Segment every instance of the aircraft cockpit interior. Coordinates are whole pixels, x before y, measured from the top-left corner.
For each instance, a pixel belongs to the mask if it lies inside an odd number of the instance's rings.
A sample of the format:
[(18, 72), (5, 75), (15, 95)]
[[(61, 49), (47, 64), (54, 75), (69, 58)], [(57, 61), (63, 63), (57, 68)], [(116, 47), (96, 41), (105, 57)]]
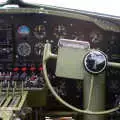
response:
[(22, 0), (9, 0), (0, 4), (0, 120), (119, 120), (120, 118), (120, 46), (120, 17), (79, 10), (56, 7), (52, 7), (47, 5), (39, 5), (27, 3)]

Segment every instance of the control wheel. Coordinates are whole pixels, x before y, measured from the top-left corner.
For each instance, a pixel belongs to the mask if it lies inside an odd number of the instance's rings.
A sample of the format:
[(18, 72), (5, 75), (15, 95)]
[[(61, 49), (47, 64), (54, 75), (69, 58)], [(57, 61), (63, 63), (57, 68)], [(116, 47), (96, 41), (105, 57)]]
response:
[[(85, 67), (86, 71), (87, 74), (88, 72), (90, 77), (89, 82), (90, 83), (88, 88), (86, 88), (89, 92), (88, 97), (86, 97), (87, 101), (88, 101), (86, 107), (83, 109), (78, 108), (70, 104), (62, 99), (56, 92), (50, 82), (50, 80), (49, 80), (46, 66), (48, 59), (57, 59), (58, 55), (52, 54), (51, 51), (51, 46), (48, 42), (47, 45), (46, 43), (44, 48), (43, 63), (43, 70), (46, 83), (48, 87), (52, 93), (55, 98), (61, 103), (72, 110), (77, 112), (86, 114), (95, 115), (99, 115), (108, 114), (112, 112), (114, 112), (118, 110), (119, 110), (120, 106), (120, 105), (118, 105), (115, 107), (111, 109), (105, 110), (104, 109), (96, 110), (91, 109), (91, 104), (96, 105), (97, 104), (94, 104), (92, 100), (94, 100), (91, 98), (95, 97), (91, 94), (93, 94), (93, 89), (98, 85), (96, 81), (96, 76), (98, 76), (102, 74), (106, 67), (107, 66), (111, 67), (115, 67), (120, 68), (120, 63), (107, 62), (107, 59), (105, 54), (100, 51), (92, 50), (91, 49), (85, 57), (84, 55), (84, 63), (83, 61), (84, 65), (83, 66)], [(97, 82), (100, 83), (100, 82), (101, 81)], [(94, 107), (92, 108), (96, 107), (95, 105)], [(99, 96), (98, 94), (97, 96)]]

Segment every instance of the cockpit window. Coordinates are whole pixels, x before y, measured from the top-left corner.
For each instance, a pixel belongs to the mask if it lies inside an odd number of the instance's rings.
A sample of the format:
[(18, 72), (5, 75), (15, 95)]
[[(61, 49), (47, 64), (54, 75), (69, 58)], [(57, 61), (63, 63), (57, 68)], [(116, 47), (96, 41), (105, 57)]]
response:
[(36, 4), (39, 5), (39, 4), (52, 6), (61, 7), (74, 9), (83, 10), (87, 11), (100, 13), (105, 14), (117, 16), (120, 16), (120, 11), (119, 13), (120, 9), (119, 4), (113, 0), (100, 0), (98, 1), (94, 0), (21, 0), (24, 2), (32, 4)]
[(9, 0), (0, 0), (0, 4), (3, 4), (7, 2)]

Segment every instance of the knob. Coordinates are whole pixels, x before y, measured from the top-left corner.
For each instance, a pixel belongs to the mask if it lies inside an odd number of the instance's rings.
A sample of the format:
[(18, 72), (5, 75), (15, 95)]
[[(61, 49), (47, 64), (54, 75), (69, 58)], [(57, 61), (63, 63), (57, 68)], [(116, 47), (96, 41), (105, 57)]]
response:
[(27, 69), (26, 67), (22, 67), (21, 69), (24, 73), (25, 71), (26, 73)]
[(21, 81), (22, 80), (25, 80), (27, 75), (26, 71), (25, 73), (24, 71), (20, 76)]
[(41, 65), (38, 69), (38, 71), (43, 71), (43, 67)]
[(19, 73), (14, 73), (12, 79), (14, 81), (20, 80), (19, 79)]
[(101, 51), (95, 50), (93, 50), (89, 52), (85, 57), (84, 61), (84, 65), (87, 71), (93, 74), (97, 74), (100, 73), (105, 70), (107, 63), (107, 59), (105, 54)]
[(18, 72), (20, 69), (17, 67), (13, 68), (14, 73), (15, 72)]

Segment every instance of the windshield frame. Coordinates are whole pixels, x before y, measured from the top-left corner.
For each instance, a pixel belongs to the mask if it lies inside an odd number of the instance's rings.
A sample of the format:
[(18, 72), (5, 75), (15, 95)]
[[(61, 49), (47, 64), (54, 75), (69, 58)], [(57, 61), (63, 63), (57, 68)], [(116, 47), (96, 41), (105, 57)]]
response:
[(66, 8), (62, 7), (49, 5), (41, 4), (36, 4), (28, 3), (23, 0), (20, 0), (18, 1), (26, 5), (40, 8), (46, 9), (55, 10), (55, 9), (62, 12), (62, 11), (65, 12), (63, 11), (68, 12), (70, 12), (79, 14), (92, 16), (95, 17), (93, 16), (97, 17), (95, 16), (103, 18), (108, 18), (116, 20), (119, 20), (120, 22), (120, 16), (111, 15), (102, 13), (95, 12), (83, 10), (74, 9), (70, 8)]
[[(23, 0), (8, 0), (4, 3), (0, 4), (0, 7), (3, 7), (4, 5), (15, 4), (19, 5), (21, 9), (22, 8), (32, 8), (39, 9), (47, 11), (48, 9), (48, 11), (51, 10), (56, 10), (60, 12), (65, 12), (78, 14), (94, 17), (98, 17), (102, 18), (111, 19), (115, 20), (120, 21), (120, 16), (116, 16), (107, 14), (105, 14), (94, 12), (83, 10), (74, 9), (61, 7), (58, 7), (50, 5), (40, 4), (36, 4), (28, 3)], [(1, 9), (3, 8), (0, 8), (0, 10)]]

